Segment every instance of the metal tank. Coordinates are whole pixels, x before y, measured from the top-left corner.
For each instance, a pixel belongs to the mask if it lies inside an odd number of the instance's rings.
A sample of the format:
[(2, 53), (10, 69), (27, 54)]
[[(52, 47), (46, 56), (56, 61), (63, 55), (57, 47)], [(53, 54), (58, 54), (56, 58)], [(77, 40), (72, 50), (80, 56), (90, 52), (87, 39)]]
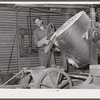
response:
[(69, 62), (69, 63), (73, 63), (75, 64), (77, 68), (81, 68), (89, 64), (89, 46), (83, 38), (84, 36), (84, 34), (86, 34), (90, 26), (90, 19), (87, 14), (83, 11), (81, 11), (71, 18), (66, 22), (55, 32), (51, 38), (51, 39), (55, 44), (55, 41), (57, 41), (58, 47), (61, 51), (62, 52), (64, 53), (67, 58)]

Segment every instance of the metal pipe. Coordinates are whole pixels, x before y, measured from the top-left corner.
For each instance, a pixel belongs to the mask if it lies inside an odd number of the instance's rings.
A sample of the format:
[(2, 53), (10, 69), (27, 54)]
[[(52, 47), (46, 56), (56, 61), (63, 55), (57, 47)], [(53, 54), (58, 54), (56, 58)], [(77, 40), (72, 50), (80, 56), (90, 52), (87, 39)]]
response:
[(82, 79), (87, 79), (88, 76), (79, 75), (75, 75), (69, 74), (70, 77)]
[(7, 73), (9, 72), (10, 64), (11, 64), (11, 60), (13, 52), (15, 42), (16, 34), (16, 32), (14, 38), (12, 48), (9, 61)]
[(94, 10), (93, 5), (91, 5), (90, 12), (91, 23), (91, 27), (88, 32), (89, 34), (89, 47), (90, 59), (90, 63), (91, 65), (98, 64), (97, 56), (96, 45), (94, 44), (96, 44), (93, 40), (93, 36), (92, 35), (94, 31), (96, 21), (95, 20), (95, 8)]
[(23, 72), (23, 70), (21, 70), (21, 71), (11, 78), (2, 85), (3, 87), (5, 85), (17, 76)]

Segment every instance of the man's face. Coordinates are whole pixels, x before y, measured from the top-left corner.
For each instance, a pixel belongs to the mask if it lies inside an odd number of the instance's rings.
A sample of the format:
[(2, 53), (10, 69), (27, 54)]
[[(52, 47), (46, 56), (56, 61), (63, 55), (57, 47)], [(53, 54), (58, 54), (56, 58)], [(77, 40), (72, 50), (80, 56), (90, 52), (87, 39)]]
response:
[(36, 18), (38, 19), (35, 19), (35, 24), (39, 27), (40, 27), (42, 23), (40, 19)]

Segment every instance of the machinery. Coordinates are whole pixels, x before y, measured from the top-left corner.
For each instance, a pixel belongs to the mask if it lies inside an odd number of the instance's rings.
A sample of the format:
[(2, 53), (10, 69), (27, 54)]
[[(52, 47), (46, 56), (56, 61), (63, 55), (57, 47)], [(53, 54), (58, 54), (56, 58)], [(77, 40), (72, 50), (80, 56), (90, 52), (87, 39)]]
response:
[[(72, 65), (74, 68), (79, 69), (83, 68), (88, 65), (90, 64), (90, 72), (88, 76), (81, 77), (81, 75), (77, 76), (68, 74), (61, 66), (56, 66), (48, 68), (41, 67), (33, 68), (34, 69), (28, 68), (24, 68), (18, 73), (10, 79), (0, 86), (2, 88), (36, 88), (34, 89), (39, 88), (45, 89), (49, 88), (60, 89), (69, 89), (73, 88), (73, 84), (71, 78), (72, 77), (84, 78), (85, 80), (80, 87), (83, 88), (100, 88), (100, 85), (95, 84), (91, 83), (93, 79), (98, 79), (94, 82), (97, 82), (99, 79), (99, 68), (100, 67), (95, 65), (99, 64), (97, 62), (97, 53), (99, 52), (100, 48), (98, 44), (99, 44), (100, 34), (99, 36), (100, 32), (99, 29), (95, 27), (95, 15), (94, 8), (91, 8), (90, 11), (90, 19), (88, 16), (84, 11), (82, 11), (78, 13), (66, 22), (51, 36), (50, 41), (51, 41), (47, 47), (46, 50), (46, 54), (51, 49), (53, 44), (55, 44), (59, 49), (65, 55), (67, 60), (68, 60), (69, 65)], [(7, 85), (10, 81), (14, 79), (16, 76), (19, 80), (17, 84), (15, 85)], [(94, 65), (97, 67), (94, 68), (93, 64)], [(94, 69), (96, 68), (97, 68), (95, 72)], [(75, 88), (77, 88), (76, 86)]]

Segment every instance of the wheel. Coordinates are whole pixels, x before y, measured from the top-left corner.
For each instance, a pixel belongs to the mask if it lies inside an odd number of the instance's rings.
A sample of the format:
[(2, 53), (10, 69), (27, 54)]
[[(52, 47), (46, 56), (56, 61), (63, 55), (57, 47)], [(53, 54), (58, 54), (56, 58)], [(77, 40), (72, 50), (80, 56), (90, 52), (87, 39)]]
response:
[(40, 78), (38, 82), (37, 87), (37, 88), (41, 89), (39, 88), (46, 89), (50, 88), (53, 89), (54, 87), (54, 89), (58, 88), (56, 89), (66, 89), (64, 88), (69, 89), (72, 87), (72, 83), (70, 78), (68, 74), (64, 72), (61, 68), (51, 68), (45, 72)]

